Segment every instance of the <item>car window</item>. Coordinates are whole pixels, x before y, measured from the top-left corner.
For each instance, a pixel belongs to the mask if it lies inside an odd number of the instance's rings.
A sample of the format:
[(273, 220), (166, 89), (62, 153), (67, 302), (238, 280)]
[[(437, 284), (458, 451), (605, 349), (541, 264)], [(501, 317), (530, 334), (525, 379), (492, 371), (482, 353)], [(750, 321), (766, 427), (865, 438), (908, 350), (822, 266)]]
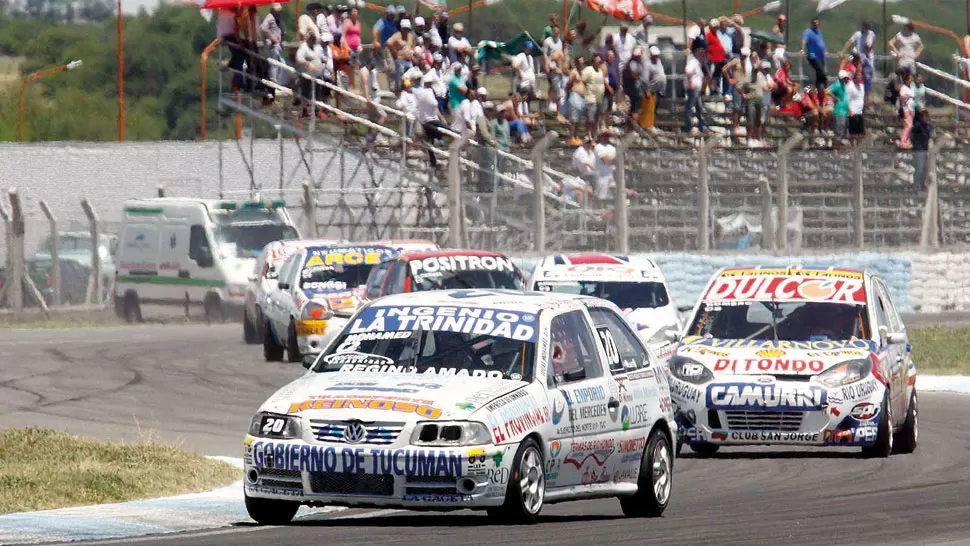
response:
[(391, 262), (386, 262), (379, 265), (372, 270), (367, 281), (366, 292), (366, 296), (369, 298), (378, 298), (381, 294), (381, 289), (386, 278)]
[(281, 265), (279, 277), (281, 282), (290, 283), (293, 281), (294, 271), (296, 264), (301, 263), (302, 257), (298, 254), (286, 259), (286, 261)]
[(407, 265), (402, 262), (391, 262), (388, 274), (388, 279), (385, 284), (384, 295), (400, 293), (404, 291), (404, 282), (407, 271)]
[(891, 330), (892, 328), (887, 311), (887, 305), (884, 301), (882, 292), (879, 289), (878, 284), (873, 284), (873, 290), (872, 290), (875, 300), (873, 307), (876, 315), (877, 323), (877, 328), (873, 331), (877, 331), (878, 327), (884, 325)]
[(885, 309), (889, 323), (890, 330), (895, 333), (904, 331), (904, 326), (892, 300), (888, 288), (882, 280), (878, 280), (877, 285), (885, 305)]
[(556, 384), (567, 383), (600, 377), (604, 374), (589, 325), (582, 311), (571, 311), (552, 318), (550, 328), (551, 346), (548, 366), (553, 372), (553, 376)]
[(193, 225), (190, 227), (189, 258), (197, 262), (200, 267), (211, 267), (212, 254), (211, 247), (203, 225)]
[(618, 374), (650, 366), (649, 354), (643, 347), (636, 336), (622, 318), (610, 309), (602, 308), (590, 308), (589, 312), (594, 324), (598, 338), (607, 356), (607, 363), (612, 373)]

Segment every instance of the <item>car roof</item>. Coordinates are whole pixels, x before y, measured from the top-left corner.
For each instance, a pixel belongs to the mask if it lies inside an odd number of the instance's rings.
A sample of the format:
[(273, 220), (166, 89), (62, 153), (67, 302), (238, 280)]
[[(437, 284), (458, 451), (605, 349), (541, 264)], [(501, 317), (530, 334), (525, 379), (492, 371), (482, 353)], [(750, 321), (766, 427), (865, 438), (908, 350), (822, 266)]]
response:
[(535, 313), (553, 309), (570, 310), (583, 308), (586, 302), (595, 298), (581, 295), (498, 289), (460, 289), (456, 290), (437, 290), (396, 294), (387, 296), (374, 301), (371, 306), (381, 307), (422, 306), (438, 306), (443, 305), (460, 307), (493, 308)]
[(409, 251), (402, 255), (402, 259), (406, 261), (417, 259), (422, 259), (434, 257), (469, 256), (507, 257), (503, 254), (498, 252), (477, 250), (453, 249), (447, 249), (445, 250), (419, 251)]
[(534, 278), (539, 279), (553, 276), (557, 278), (587, 279), (596, 278), (600, 279), (615, 278), (626, 280), (630, 280), (627, 276), (633, 271), (642, 273), (638, 280), (653, 281), (664, 281), (662, 273), (655, 263), (648, 258), (643, 257), (620, 255), (613, 255), (598, 253), (586, 253), (584, 254), (560, 254), (546, 257), (535, 269)]

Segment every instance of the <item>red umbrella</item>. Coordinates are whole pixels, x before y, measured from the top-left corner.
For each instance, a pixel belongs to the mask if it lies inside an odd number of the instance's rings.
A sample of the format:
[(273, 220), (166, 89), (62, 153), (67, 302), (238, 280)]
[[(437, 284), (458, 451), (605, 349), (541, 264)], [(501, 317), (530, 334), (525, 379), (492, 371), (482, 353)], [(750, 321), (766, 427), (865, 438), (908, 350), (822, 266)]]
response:
[(227, 9), (246, 6), (261, 6), (276, 3), (287, 3), (291, 0), (207, 0), (201, 5), (201, 9)]
[(617, 19), (629, 21), (642, 21), (649, 13), (647, 7), (642, 0), (581, 0), (594, 11), (609, 15)]

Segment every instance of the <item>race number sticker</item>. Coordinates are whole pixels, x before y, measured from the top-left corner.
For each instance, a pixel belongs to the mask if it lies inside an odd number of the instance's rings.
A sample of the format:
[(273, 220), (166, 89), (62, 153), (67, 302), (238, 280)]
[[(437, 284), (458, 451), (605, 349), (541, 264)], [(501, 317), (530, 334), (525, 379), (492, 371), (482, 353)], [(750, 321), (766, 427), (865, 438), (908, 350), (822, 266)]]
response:
[(621, 368), (622, 365), (617, 346), (610, 330), (606, 327), (598, 327), (596, 330), (607, 356), (607, 360), (611, 369)]

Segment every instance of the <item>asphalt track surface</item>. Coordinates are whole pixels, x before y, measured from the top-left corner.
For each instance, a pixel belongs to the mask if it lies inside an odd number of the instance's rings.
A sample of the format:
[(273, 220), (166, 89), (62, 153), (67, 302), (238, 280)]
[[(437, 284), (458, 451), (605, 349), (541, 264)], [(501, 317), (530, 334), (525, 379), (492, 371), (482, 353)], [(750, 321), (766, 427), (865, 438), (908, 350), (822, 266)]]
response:
[[(243, 545), (332, 544), (534, 544), (581, 545), (609, 543), (662, 544), (939, 544), (970, 543), (970, 396), (926, 393), (921, 396), (921, 442), (916, 454), (880, 460), (861, 459), (855, 451), (749, 448), (726, 449), (712, 459), (693, 459), (688, 448), (676, 464), (672, 502), (663, 518), (650, 520), (623, 519), (617, 500), (607, 499), (545, 506), (538, 525), (513, 527), (495, 525), (481, 513), (467, 511), (441, 514), (394, 511), (348, 510), (325, 519), (301, 522), (285, 527), (258, 527), (244, 520), (232, 527), (205, 532), (108, 541), (103, 544)], [(299, 364), (265, 364), (257, 347), (242, 345), (239, 326), (150, 326), (59, 330), (0, 330), (0, 427), (45, 426), (80, 434), (116, 439), (152, 434), (206, 454), (240, 456), (242, 438), (252, 413), (265, 397), (303, 371)]]

